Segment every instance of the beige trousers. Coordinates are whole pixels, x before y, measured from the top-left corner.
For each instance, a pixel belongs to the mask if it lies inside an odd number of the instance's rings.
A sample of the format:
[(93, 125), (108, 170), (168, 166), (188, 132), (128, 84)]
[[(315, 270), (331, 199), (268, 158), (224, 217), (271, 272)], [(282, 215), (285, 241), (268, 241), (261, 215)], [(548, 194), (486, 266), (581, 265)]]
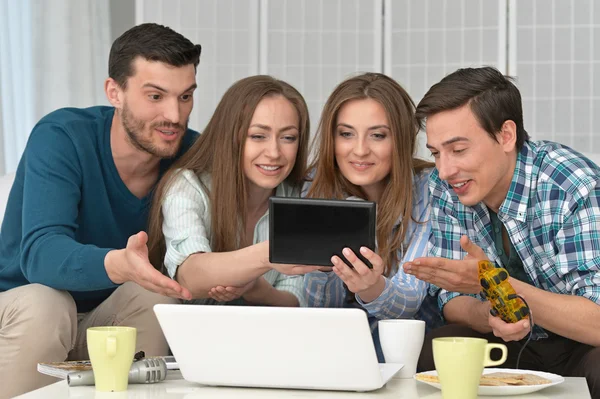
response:
[(112, 295), (92, 311), (78, 318), (75, 302), (69, 293), (38, 284), (31, 284), (15, 288), (5, 292), (0, 292), (0, 399), (9, 398), (44, 386), (59, 380), (37, 372), (37, 362), (57, 362), (67, 360), (88, 360), (86, 329), (93, 326), (129, 326), (137, 328), (136, 352), (142, 350), (148, 355), (168, 355), (168, 346), (153, 310), (153, 305), (161, 303), (179, 303), (176, 299), (168, 298), (146, 290), (137, 284), (129, 282), (117, 288)]

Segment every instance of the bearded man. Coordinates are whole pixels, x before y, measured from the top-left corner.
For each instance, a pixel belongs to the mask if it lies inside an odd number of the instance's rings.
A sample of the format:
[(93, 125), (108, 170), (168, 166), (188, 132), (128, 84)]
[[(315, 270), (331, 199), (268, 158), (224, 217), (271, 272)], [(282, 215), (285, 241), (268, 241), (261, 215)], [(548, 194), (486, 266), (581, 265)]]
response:
[(99, 106), (83, 109), (68, 108), (57, 110), (42, 118), (32, 131), (20, 162), (10, 194), (0, 236), (0, 374), (5, 382), (0, 397), (11, 397), (40, 387), (57, 380), (36, 372), (36, 363), (87, 359), (86, 328), (99, 325), (125, 325), (137, 328), (137, 347), (149, 355), (167, 355), (168, 347), (152, 309), (156, 303), (169, 303), (191, 298), (190, 292), (152, 267), (148, 260), (146, 226), (153, 188), (164, 171), (188, 149), (198, 134), (186, 127), (191, 111), (201, 48), (173, 30), (157, 24), (142, 24), (127, 31), (112, 44), (109, 59), (109, 76), (103, 85), (111, 107)]

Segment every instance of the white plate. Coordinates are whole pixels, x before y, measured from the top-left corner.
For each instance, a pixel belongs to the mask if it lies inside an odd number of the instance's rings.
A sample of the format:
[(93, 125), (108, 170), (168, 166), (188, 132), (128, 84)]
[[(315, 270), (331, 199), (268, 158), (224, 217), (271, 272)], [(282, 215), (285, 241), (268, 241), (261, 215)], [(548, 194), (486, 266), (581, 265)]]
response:
[[(539, 385), (506, 386), (479, 386), (478, 395), (485, 396), (508, 396), (525, 394), (535, 392), (560, 383), (564, 382), (564, 377), (555, 374), (537, 371), (517, 369), (493, 368), (487, 368), (483, 370), (483, 375), (494, 372), (521, 373), (527, 373), (536, 375), (547, 379), (551, 381), (550, 383)], [(417, 379), (417, 381), (424, 383), (437, 388), (441, 390), (441, 384), (432, 382), (422, 381)], [(437, 371), (434, 370), (420, 373), (418, 374), (431, 375), (437, 375)], [(414, 378), (416, 379), (416, 374)]]

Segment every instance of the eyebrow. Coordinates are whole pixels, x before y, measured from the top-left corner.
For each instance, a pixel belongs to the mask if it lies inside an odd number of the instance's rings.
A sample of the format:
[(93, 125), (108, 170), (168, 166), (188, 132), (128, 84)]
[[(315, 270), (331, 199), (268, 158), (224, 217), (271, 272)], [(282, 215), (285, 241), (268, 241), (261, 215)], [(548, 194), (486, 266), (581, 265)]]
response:
[[(389, 126), (385, 125), (376, 125), (368, 128), (367, 130), (375, 130), (383, 128), (390, 130)], [(348, 124), (342, 123), (340, 123), (336, 126), (338, 127), (343, 126), (341, 127), (346, 127), (352, 129), (354, 129), (354, 127)]]
[[(168, 90), (157, 85), (151, 83), (147, 83), (143, 85), (142, 88), (152, 88), (162, 92), (166, 93), (169, 91)], [(197, 84), (195, 83), (193, 84), (185, 90), (182, 92), (184, 93), (192, 90), (197, 88)]]
[[(442, 143), (443, 148), (444, 147), (457, 142), (468, 141), (469, 141), (469, 139), (465, 137), (457, 136), (458, 137), (454, 137)], [(426, 147), (429, 149), (434, 149), (436, 148), (428, 144), (426, 144)]]
[[(265, 130), (270, 131), (272, 131), (272, 128), (269, 126), (261, 124), (254, 124), (250, 125), (250, 128), (255, 127)], [(279, 130), (279, 132), (284, 132), (290, 130), (299, 130), (297, 126), (291, 125), (289, 125)]]

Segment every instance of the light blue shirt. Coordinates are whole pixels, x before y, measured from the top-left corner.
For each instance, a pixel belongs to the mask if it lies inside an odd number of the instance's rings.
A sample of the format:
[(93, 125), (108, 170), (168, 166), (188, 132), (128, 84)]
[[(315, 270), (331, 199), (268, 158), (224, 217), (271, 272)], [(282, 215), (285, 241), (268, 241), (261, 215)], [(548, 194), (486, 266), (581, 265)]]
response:
[[(403, 244), (398, 252), (399, 264), (394, 268), (395, 274), (390, 277), (385, 277), (385, 287), (378, 298), (368, 303), (363, 302), (359, 295), (355, 295), (356, 302), (346, 301), (346, 290), (342, 280), (332, 272), (313, 272), (306, 275), (304, 281), (308, 305), (314, 307), (360, 307), (368, 313), (368, 317), (374, 336), (375, 344), (379, 354), (379, 345), (376, 327), (378, 320), (385, 319), (412, 318), (425, 320), (428, 331), (441, 325), (442, 321), (436, 299), (428, 294), (429, 284), (403, 271), (402, 265), (419, 257), (427, 255), (428, 240), (431, 231), (428, 180), (431, 170), (427, 169), (413, 177), (413, 218), (424, 223), (409, 222), (408, 227)], [(399, 220), (395, 228), (400, 228)]]

